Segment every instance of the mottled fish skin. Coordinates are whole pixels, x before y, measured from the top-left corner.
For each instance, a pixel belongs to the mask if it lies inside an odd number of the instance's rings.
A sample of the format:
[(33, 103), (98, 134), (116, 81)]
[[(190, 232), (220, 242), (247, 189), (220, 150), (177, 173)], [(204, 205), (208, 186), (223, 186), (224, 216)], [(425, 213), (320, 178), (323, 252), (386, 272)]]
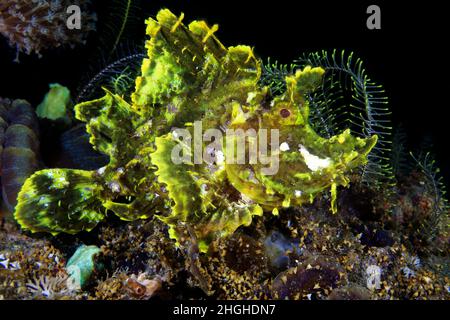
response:
[[(205, 252), (213, 239), (231, 234), (239, 227), (250, 225), (253, 216), (261, 216), (265, 210), (276, 214), (282, 207), (297, 206), (313, 200), (316, 195), (326, 190), (332, 190), (331, 210), (336, 213), (336, 186), (348, 186), (350, 171), (366, 162), (368, 154), (377, 141), (376, 136), (366, 139), (354, 138), (348, 130), (329, 139), (321, 138), (309, 125), (309, 104), (307, 96), (320, 85), (324, 72), (320, 67), (307, 67), (286, 78), (287, 90), (283, 95), (273, 97), (268, 87), (260, 87), (261, 65), (250, 47), (241, 45), (226, 48), (215, 36), (217, 25), (210, 27), (203, 21), (194, 21), (187, 26), (183, 24), (184, 15), (176, 16), (167, 9), (159, 12), (156, 19), (147, 19), (147, 34), (151, 37), (146, 46), (149, 56), (142, 62), (142, 74), (136, 80), (136, 87), (130, 102), (108, 90), (103, 98), (82, 103), (75, 107), (76, 118), (85, 122), (91, 145), (111, 159), (106, 166), (94, 171), (55, 169), (39, 171), (29, 178), (20, 192), (15, 217), (22, 227), (33, 232), (72, 233), (92, 229), (110, 211), (125, 220), (144, 219), (155, 215), (170, 226), (169, 235), (177, 240), (188, 223), (197, 238), (200, 251)], [(182, 162), (178, 165), (172, 161), (171, 154), (175, 147), (179, 147), (193, 157), (193, 148), (188, 148), (174, 130), (184, 128), (194, 135), (195, 124), (201, 122), (203, 133), (208, 129), (253, 129), (258, 133), (265, 129), (278, 129), (281, 143), (270, 150), (279, 160), (279, 169), (275, 174), (266, 175), (262, 163), (229, 164), (226, 160), (226, 145), (222, 144), (211, 150), (214, 161), (207, 163)], [(202, 142), (201, 150), (207, 149), (210, 142)]]

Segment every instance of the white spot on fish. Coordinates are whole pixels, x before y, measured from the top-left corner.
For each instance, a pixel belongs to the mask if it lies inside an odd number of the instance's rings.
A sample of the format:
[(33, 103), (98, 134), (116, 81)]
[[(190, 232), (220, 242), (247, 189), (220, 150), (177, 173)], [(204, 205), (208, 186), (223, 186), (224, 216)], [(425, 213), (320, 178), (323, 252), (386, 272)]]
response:
[(121, 189), (119, 183), (118, 183), (114, 181), (109, 183), (109, 187), (113, 192), (118, 193), (119, 193)]
[(327, 168), (331, 163), (331, 159), (329, 158), (320, 158), (317, 156), (310, 153), (303, 145), (299, 145), (299, 150), (303, 157), (308, 168), (313, 171), (316, 171), (320, 169)]
[(247, 98), (247, 103), (251, 103), (254, 98), (256, 97), (256, 93), (254, 92), (249, 92)]
[(216, 164), (218, 165), (222, 165), (224, 163), (225, 159), (224, 153), (220, 150), (216, 152), (215, 156), (216, 160)]
[(206, 184), (202, 184), (200, 188), (201, 190), (202, 195), (206, 194), (207, 192), (207, 186)]
[(280, 151), (282, 151), (282, 152), (290, 150), (290, 148), (287, 142), (282, 142), (284, 143), (281, 143), (280, 147)]

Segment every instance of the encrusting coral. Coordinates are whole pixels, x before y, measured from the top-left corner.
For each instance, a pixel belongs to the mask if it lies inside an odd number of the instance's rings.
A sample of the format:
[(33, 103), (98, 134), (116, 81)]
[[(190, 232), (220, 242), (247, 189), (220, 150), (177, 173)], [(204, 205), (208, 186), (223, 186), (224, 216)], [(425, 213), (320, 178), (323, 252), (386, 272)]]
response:
[[(331, 211), (337, 212), (336, 198), (337, 186), (348, 186), (350, 172), (367, 161), (367, 155), (376, 143), (378, 137), (361, 138), (352, 136), (349, 129), (329, 139), (319, 136), (309, 124), (309, 104), (307, 96), (320, 85), (324, 72), (322, 68), (308, 66), (286, 77), (287, 89), (283, 94), (273, 97), (268, 88), (258, 85), (262, 67), (249, 46), (224, 47), (215, 36), (216, 24), (211, 28), (203, 21), (195, 21), (186, 26), (182, 22), (184, 15), (177, 17), (168, 10), (160, 10), (156, 20), (147, 20), (147, 33), (152, 38), (147, 42), (148, 56), (142, 63), (142, 75), (136, 79), (136, 88), (130, 103), (108, 90), (103, 98), (78, 104), (75, 108), (77, 119), (86, 122), (91, 142), (96, 149), (110, 157), (110, 163), (96, 172), (68, 169), (48, 169), (37, 172), (26, 181), (19, 195), (15, 215), (22, 228), (33, 232), (70, 233), (93, 229), (109, 210), (124, 220), (144, 219), (156, 215), (171, 227), (169, 233), (173, 238), (178, 239), (187, 226), (198, 240), (199, 251), (205, 252), (212, 240), (231, 234), (241, 225), (249, 226), (253, 216), (261, 216), (265, 210), (277, 215), (280, 208), (300, 206), (312, 202), (316, 195), (326, 190), (331, 190)], [(277, 129), (279, 141), (271, 133), (266, 153), (259, 151), (258, 156), (269, 161), (232, 161), (234, 145), (244, 138), (246, 153), (250, 151), (257, 138)], [(219, 129), (226, 132), (237, 132), (256, 133), (243, 137), (231, 135), (232, 144), (207, 141), (195, 142), (192, 149), (188, 135), (195, 137), (199, 122), (202, 127), (201, 135), (209, 129)], [(199, 148), (211, 157), (203, 161), (193, 161)], [(178, 162), (173, 160), (174, 149), (180, 151), (185, 161)]]

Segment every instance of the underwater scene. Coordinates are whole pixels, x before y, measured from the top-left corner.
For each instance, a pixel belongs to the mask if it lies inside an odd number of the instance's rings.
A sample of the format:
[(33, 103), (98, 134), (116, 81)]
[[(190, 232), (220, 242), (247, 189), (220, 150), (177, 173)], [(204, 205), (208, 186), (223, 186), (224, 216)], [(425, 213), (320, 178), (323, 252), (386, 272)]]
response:
[(401, 27), (410, 13), (395, 21), (402, 11), (380, 4), (298, 3), (298, 9), (285, 2), (267, 4), (235, 1), (65, 0), (1, 0), (0, 5), (0, 206), (0, 300), (449, 300), (449, 205), (446, 191), (450, 180), (446, 119), (441, 113), (444, 86), (434, 76), (439, 72), (434, 51), (440, 48), (418, 33), (419, 27)]

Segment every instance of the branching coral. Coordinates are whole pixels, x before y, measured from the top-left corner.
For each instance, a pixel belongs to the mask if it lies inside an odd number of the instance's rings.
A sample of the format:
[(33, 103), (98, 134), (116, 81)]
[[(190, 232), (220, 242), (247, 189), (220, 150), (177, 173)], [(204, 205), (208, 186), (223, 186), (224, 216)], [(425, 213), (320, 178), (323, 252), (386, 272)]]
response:
[(43, 276), (37, 277), (35, 276), (32, 280), (27, 283), (26, 286), (31, 294), (36, 298), (55, 299), (62, 296), (68, 296), (70, 292), (66, 285), (67, 278), (61, 276), (53, 277)]
[[(0, 2), (0, 33), (8, 39), (11, 46), (17, 48), (17, 53), (22, 52), (27, 54), (36, 53), (39, 57), (44, 50), (58, 47), (62, 45), (73, 46), (80, 43), (84, 43), (89, 32), (95, 29), (96, 15), (87, 10), (88, 1), (83, 1), (53, 0), (49, 1), (37, 0), (9, 0)], [(81, 23), (81, 30), (70, 30), (67, 26), (67, 21), (70, 15), (66, 11), (70, 5), (79, 5), (81, 9), (82, 20)]]
[[(309, 123), (310, 95), (320, 86), (325, 70), (319, 66), (305, 66), (286, 78), (286, 91), (272, 97), (268, 88), (260, 85), (261, 65), (250, 47), (241, 45), (227, 48), (215, 37), (217, 24), (210, 28), (204, 21), (195, 21), (186, 26), (182, 23), (184, 15), (177, 17), (168, 10), (161, 10), (155, 19), (147, 20), (147, 33), (152, 38), (147, 42), (148, 58), (143, 59), (141, 76), (136, 79), (136, 88), (130, 103), (118, 95), (107, 91), (103, 98), (78, 104), (75, 108), (77, 118), (85, 122), (95, 148), (110, 157), (109, 165), (97, 171), (54, 169), (39, 171), (27, 180), (19, 195), (15, 217), (24, 229), (55, 233), (64, 232), (72, 233), (92, 229), (110, 211), (125, 220), (143, 219), (155, 215), (170, 226), (170, 235), (178, 241), (187, 227), (197, 239), (200, 251), (206, 251), (211, 240), (231, 234), (240, 226), (250, 224), (253, 216), (269, 211), (278, 214), (279, 209), (312, 202), (315, 196), (326, 190), (331, 190), (331, 211), (337, 212), (336, 198), (338, 186), (348, 186), (350, 172), (367, 162), (367, 156), (377, 141), (377, 136), (353, 137), (349, 129), (328, 138), (320, 136)], [(261, 148), (257, 154), (262, 161), (254, 161), (245, 157), (243, 162), (233, 161), (235, 145), (244, 142), (244, 153), (249, 153), (256, 140), (267, 132), (271, 133), (264, 152)], [(195, 136), (200, 122), (200, 136), (210, 128), (227, 132), (227, 143), (219, 140), (194, 142), (194, 149), (190, 145), (190, 136)], [(183, 154), (183, 161), (174, 161), (174, 149)], [(195, 161), (199, 151), (205, 154), (205, 161)], [(246, 132), (244, 137), (229, 132)]]

